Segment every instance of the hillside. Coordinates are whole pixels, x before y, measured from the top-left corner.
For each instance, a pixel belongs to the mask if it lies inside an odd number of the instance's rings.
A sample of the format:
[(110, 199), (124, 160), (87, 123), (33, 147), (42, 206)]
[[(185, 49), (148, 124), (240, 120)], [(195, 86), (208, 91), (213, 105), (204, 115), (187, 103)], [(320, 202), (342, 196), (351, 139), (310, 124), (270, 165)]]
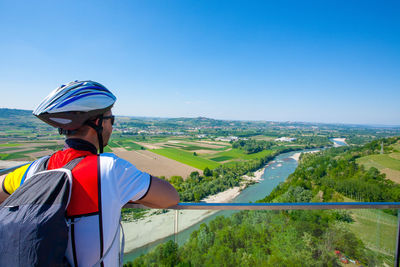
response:
[(0, 108), (0, 118), (13, 118), (18, 117), (16, 118), (23, 117), (32, 116), (32, 110), (11, 109), (5, 108)]
[(375, 154), (362, 157), (357, 159), (356, 162), (363, 165), (367, 170), (373, 167), (379, 170), (380, 172), (385, 174), (387, 179), (389, 179), (395, 182), (400, 184), (400, 142), (396, 143), (386, 147), (384, 154)]

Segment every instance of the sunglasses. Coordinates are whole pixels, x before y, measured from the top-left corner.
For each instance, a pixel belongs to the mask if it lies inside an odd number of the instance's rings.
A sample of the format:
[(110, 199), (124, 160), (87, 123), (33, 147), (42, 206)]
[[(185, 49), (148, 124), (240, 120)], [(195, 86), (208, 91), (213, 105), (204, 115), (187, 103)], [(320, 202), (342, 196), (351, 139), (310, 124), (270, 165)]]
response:
[(115, 116), (113, 115), (109, 116), (105, 116), (104, 115), (103, 120), (110, 119), (111, 119), (111, 125), (114, 125), (115, 120)]

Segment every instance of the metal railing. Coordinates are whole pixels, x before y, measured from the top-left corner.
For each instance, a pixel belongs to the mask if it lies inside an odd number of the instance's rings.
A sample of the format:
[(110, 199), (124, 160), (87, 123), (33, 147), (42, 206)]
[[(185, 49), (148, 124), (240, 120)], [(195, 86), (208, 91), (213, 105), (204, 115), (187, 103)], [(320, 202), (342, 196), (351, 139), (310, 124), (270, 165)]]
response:
[[(180, 203), (167, 209), (180, 210), (301, 210), (336, 209), (400, 209), (400, 202), (320, 202), (316, 203)], [(124, 206), (124, 208), (135, 208), (150, 209), (150, 208), (140, 204), (129, 203)]]
[(6, 174), (14, 170), (27, 164), (27, 163), (23, 164), (22, 164), (12, 167), (0, 170), (0, 175)]

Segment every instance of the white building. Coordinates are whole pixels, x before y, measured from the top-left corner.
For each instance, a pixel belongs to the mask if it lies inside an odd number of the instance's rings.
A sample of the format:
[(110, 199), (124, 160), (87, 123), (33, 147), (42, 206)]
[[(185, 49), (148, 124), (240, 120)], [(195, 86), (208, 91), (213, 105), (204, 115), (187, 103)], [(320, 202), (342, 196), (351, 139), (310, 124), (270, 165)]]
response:
[(275, 139), (275, 141), (286, 142), (291, 142), (296, 140), (296, 138), (282, 137), (280, 138)]

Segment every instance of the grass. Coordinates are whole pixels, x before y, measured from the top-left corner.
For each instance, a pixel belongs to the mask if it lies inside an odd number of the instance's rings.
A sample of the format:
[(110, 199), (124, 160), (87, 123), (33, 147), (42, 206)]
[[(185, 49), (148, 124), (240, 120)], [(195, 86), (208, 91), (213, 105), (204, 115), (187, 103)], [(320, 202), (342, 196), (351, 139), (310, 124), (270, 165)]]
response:
[(207, 167), (211, 169), (215, 168), (219, 166), (219, 164), (215, 162), (208, 159), (203, 158), (200, 156), (194, 156), (193, 153), (188, 152), (173, 148), (165, 148), (161, 149), (156, 149), (150, 150), (150, 151), (155, 153), (166, 157), (177, 161), (190, 166), (197, 168), (203, 171), (205, 167)]
[[(350, 212), (354, 220), (354, 222), (349, 225), (350, 230), (359, 238), (361, 239), (365, 246), (382, 256), (385, 260), (385, 261), (389, 266), (393, 266), (396, 246), (397, 226), (397, 217), (380, 210), (374, 209), (357, 209)], [(344, 202), (354, 202), (354, 200), (346, 197), (344, 197)]]
[(0, 153), (0, 160), (6, 160), (9, 155), (9, 154), (4, 153)]
[(163, 146), (172, 147), (176, 147), (181, 148), (185, 146), (176, 144), (165, 143), (167, 144), (163, 144)]
[(5, 144), (0, 144), (0, 147), (18, 147), (23, 145), (19, 143), (3, 143)]
[(192, 145), (187, 145), (189, 146), (182, 147), (182, 149), (191, 151), (196, 150), (215, 150), (215, 149), (207, 147)]
[(400, 152), (400, 143), (396, 143), (396, 144), (391, 145), (395, 151)]
[(260, 152), (251, 154), (247, 154), (242, 151), (243, 150), (235, 149), (230, 149), (232, 150), (222, 152), (212, 155), (212, 158), (213, 160), (217, 159), (217, 160), (223, 157), (225, 158), (236, 159), (249, 160), (253, 159), (262, 158), (273, 153), (273, 151), (271, 150), (264, 150)]
[(7, 155), (1, 158), (3, 160), (25, 159), (27, 158), (31, 159), (31, 157), (25, 154), (32, 153), (38, 152), (43, 150), (41, 149), (37, 148), (35, 149), (18, 152), (13, 153), (9, 154), (0, 154), (1, 155)]
[(392, 158), (400, 161), (400, 153), (398, 152), (394, 153), (390, 153), (392, 154), (388, 155)]
[(145, 148), (141, 146), (129, 139), (117, 139), (115, 140), (111, 140), (109, 143), (110, 148), (114, 148), (121, 147), (126, 149), (129, 151), (136, 150), (140, 150)]
[(44, 146), (34, 147), (31, 149), (17, 152), (13, 153), (4, 153), (0, 154), (0, 159), (3, 160), (8, 160), (23, 159), (27, 159), (31, 160), (36, 158), (33, 157), (26, 154), (28, 154), (38, 152), (45, 150), (51, 150), (55, 151), (60, 149), (63, 147), (60, 145), (55, 145), (51, 144), (51, 145)]
[(220, 162), (229, 160), (233, 159), (232, 157), (228, 156), (218, 156), (220, 157), (211, 158), (211, 160), (218, 162)]
[(104, 146), (104, 152), (112, 152), (112, 148), (111, 150), (110, 146), (106, 146), (105, 148)]
[(363, 242), (367, 247), (376, 252), (380, 254), (386, 258), (391, 262), (394, 258), (396, 245), (397, 227), (397, 220), (395, 216), (385, 213), (380, 210), (353, 210), (352, 214), (355, 221), (354, 223), (350, 224), (350, 228)]
[(400, 171), (400, 160), (396, 158), (398, 155), (398, 153), (392, 153), (396, 156), (391, 158), (391, 154), (385, 154), (371, 155), (363, 157), (360, 158), (356, 160), (357, 163), (363, 165), (367, 168), (374, 167), (380, 170), (387, 168)]
[(8, 147), (4, 148), (2, 148), (1, 147), (0, 152), (5, 152), (17, 150), (21, 149), (21, 147)]

